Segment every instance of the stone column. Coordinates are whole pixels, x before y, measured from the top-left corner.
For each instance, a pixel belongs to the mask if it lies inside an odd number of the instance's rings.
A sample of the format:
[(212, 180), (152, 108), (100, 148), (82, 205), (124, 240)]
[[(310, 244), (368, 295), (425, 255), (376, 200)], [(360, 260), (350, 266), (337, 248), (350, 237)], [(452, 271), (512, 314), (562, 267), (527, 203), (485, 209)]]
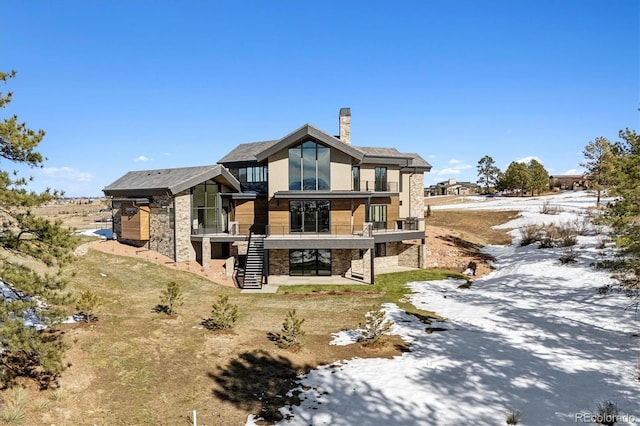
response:
[(208, 269), (210, 268), (211, 260), (211, 247), (210, 238), (208, 237), (203, 237), (202, 240), (202, 258), (201, 260), (203, 268)]
[(187, 190), (180, 193), (176, 194), (174, 199), (175, 211), (175, 261), (179, 262), (195, 260), (195, 251), (191, 243), (191, 198), (190, 191)]

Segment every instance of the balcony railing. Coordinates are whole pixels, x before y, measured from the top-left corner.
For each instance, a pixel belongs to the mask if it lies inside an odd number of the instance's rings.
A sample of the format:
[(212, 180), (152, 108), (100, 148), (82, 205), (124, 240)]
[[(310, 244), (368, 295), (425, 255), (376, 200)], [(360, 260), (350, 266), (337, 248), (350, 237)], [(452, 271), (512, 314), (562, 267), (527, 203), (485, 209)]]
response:
[(364, 180), (359, 182), (361, 188), (353, 188), (354, 190), (376, 192), (399, 192), (399, 182), (388, 182), (364, 181)]
[(372, 227), (370, 223), (365, 223), (359, 226), (343, 225), (335, 225), (331, 226), (325, 230), (316, 232), (308, 232), (292, 231), (288, 225), (266, 225), (266, 233), (267, 237), (272, 236), (277, 236), (291, 238), (298, 238), (302, 239), (307, 238), (331, 238), (360, 237), (372, 237)]

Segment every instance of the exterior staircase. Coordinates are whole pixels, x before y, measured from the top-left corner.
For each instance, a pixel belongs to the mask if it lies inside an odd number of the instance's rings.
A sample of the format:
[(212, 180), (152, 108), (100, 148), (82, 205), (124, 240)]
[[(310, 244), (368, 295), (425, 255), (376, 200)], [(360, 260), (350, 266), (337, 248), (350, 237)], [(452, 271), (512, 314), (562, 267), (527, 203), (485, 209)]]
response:
[(241, 287), (244, 289), (261, 289), (262, 285), (264, 265), (264, 235), (254, 235), (250, 234), (248, 244), (244, 270), (241, 274)]

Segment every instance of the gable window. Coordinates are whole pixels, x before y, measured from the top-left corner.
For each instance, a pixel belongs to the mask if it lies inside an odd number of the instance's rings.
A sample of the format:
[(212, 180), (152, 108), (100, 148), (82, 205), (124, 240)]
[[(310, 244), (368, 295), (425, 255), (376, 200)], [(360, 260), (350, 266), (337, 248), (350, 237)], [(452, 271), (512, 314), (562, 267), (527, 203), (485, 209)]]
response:
[(375, 167), (375, 191), (387, 191), (387, 168), (385, 167)]
[(326, 200), (292, 200), (289, 205), (290, 209), (290, 232), (324, 233), (328, 233), (330, 229), (330, 201)]
[(330, 190), (330, 148), (310, 140), (302, 143), (289, 149), (289, 190)]
[(355, 191), (360, 191), (360, 167), (358, 166), (352, 166), (352, 190)]
[(387, 205), (371, 205), (370, 210), (369, 221), (373, 223), (373, 229), (376, 230), (386, 229), (387, 225)]

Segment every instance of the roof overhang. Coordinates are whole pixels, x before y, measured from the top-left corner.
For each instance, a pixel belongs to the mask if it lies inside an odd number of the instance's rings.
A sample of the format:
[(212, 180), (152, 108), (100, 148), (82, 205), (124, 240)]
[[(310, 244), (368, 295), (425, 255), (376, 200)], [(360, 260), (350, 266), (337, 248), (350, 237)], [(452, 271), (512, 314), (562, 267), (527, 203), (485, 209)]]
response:
[(257, 161), (262, 162), (278, 152), (306, 139), (309, 138), (342, 152), (354, 158), (359, 162), (364, 158), (364, 153), (356, 148), (344, 142), (339, 139), (320, 130), (309, 124), (305, 125), (287, 135), (266, 149), (255, 155)]
[(274, 193), (273, 198), (278, 199), (364, 199), (371, 198), (373, 193), (372, 192), (358, 191), (278, 191)]

